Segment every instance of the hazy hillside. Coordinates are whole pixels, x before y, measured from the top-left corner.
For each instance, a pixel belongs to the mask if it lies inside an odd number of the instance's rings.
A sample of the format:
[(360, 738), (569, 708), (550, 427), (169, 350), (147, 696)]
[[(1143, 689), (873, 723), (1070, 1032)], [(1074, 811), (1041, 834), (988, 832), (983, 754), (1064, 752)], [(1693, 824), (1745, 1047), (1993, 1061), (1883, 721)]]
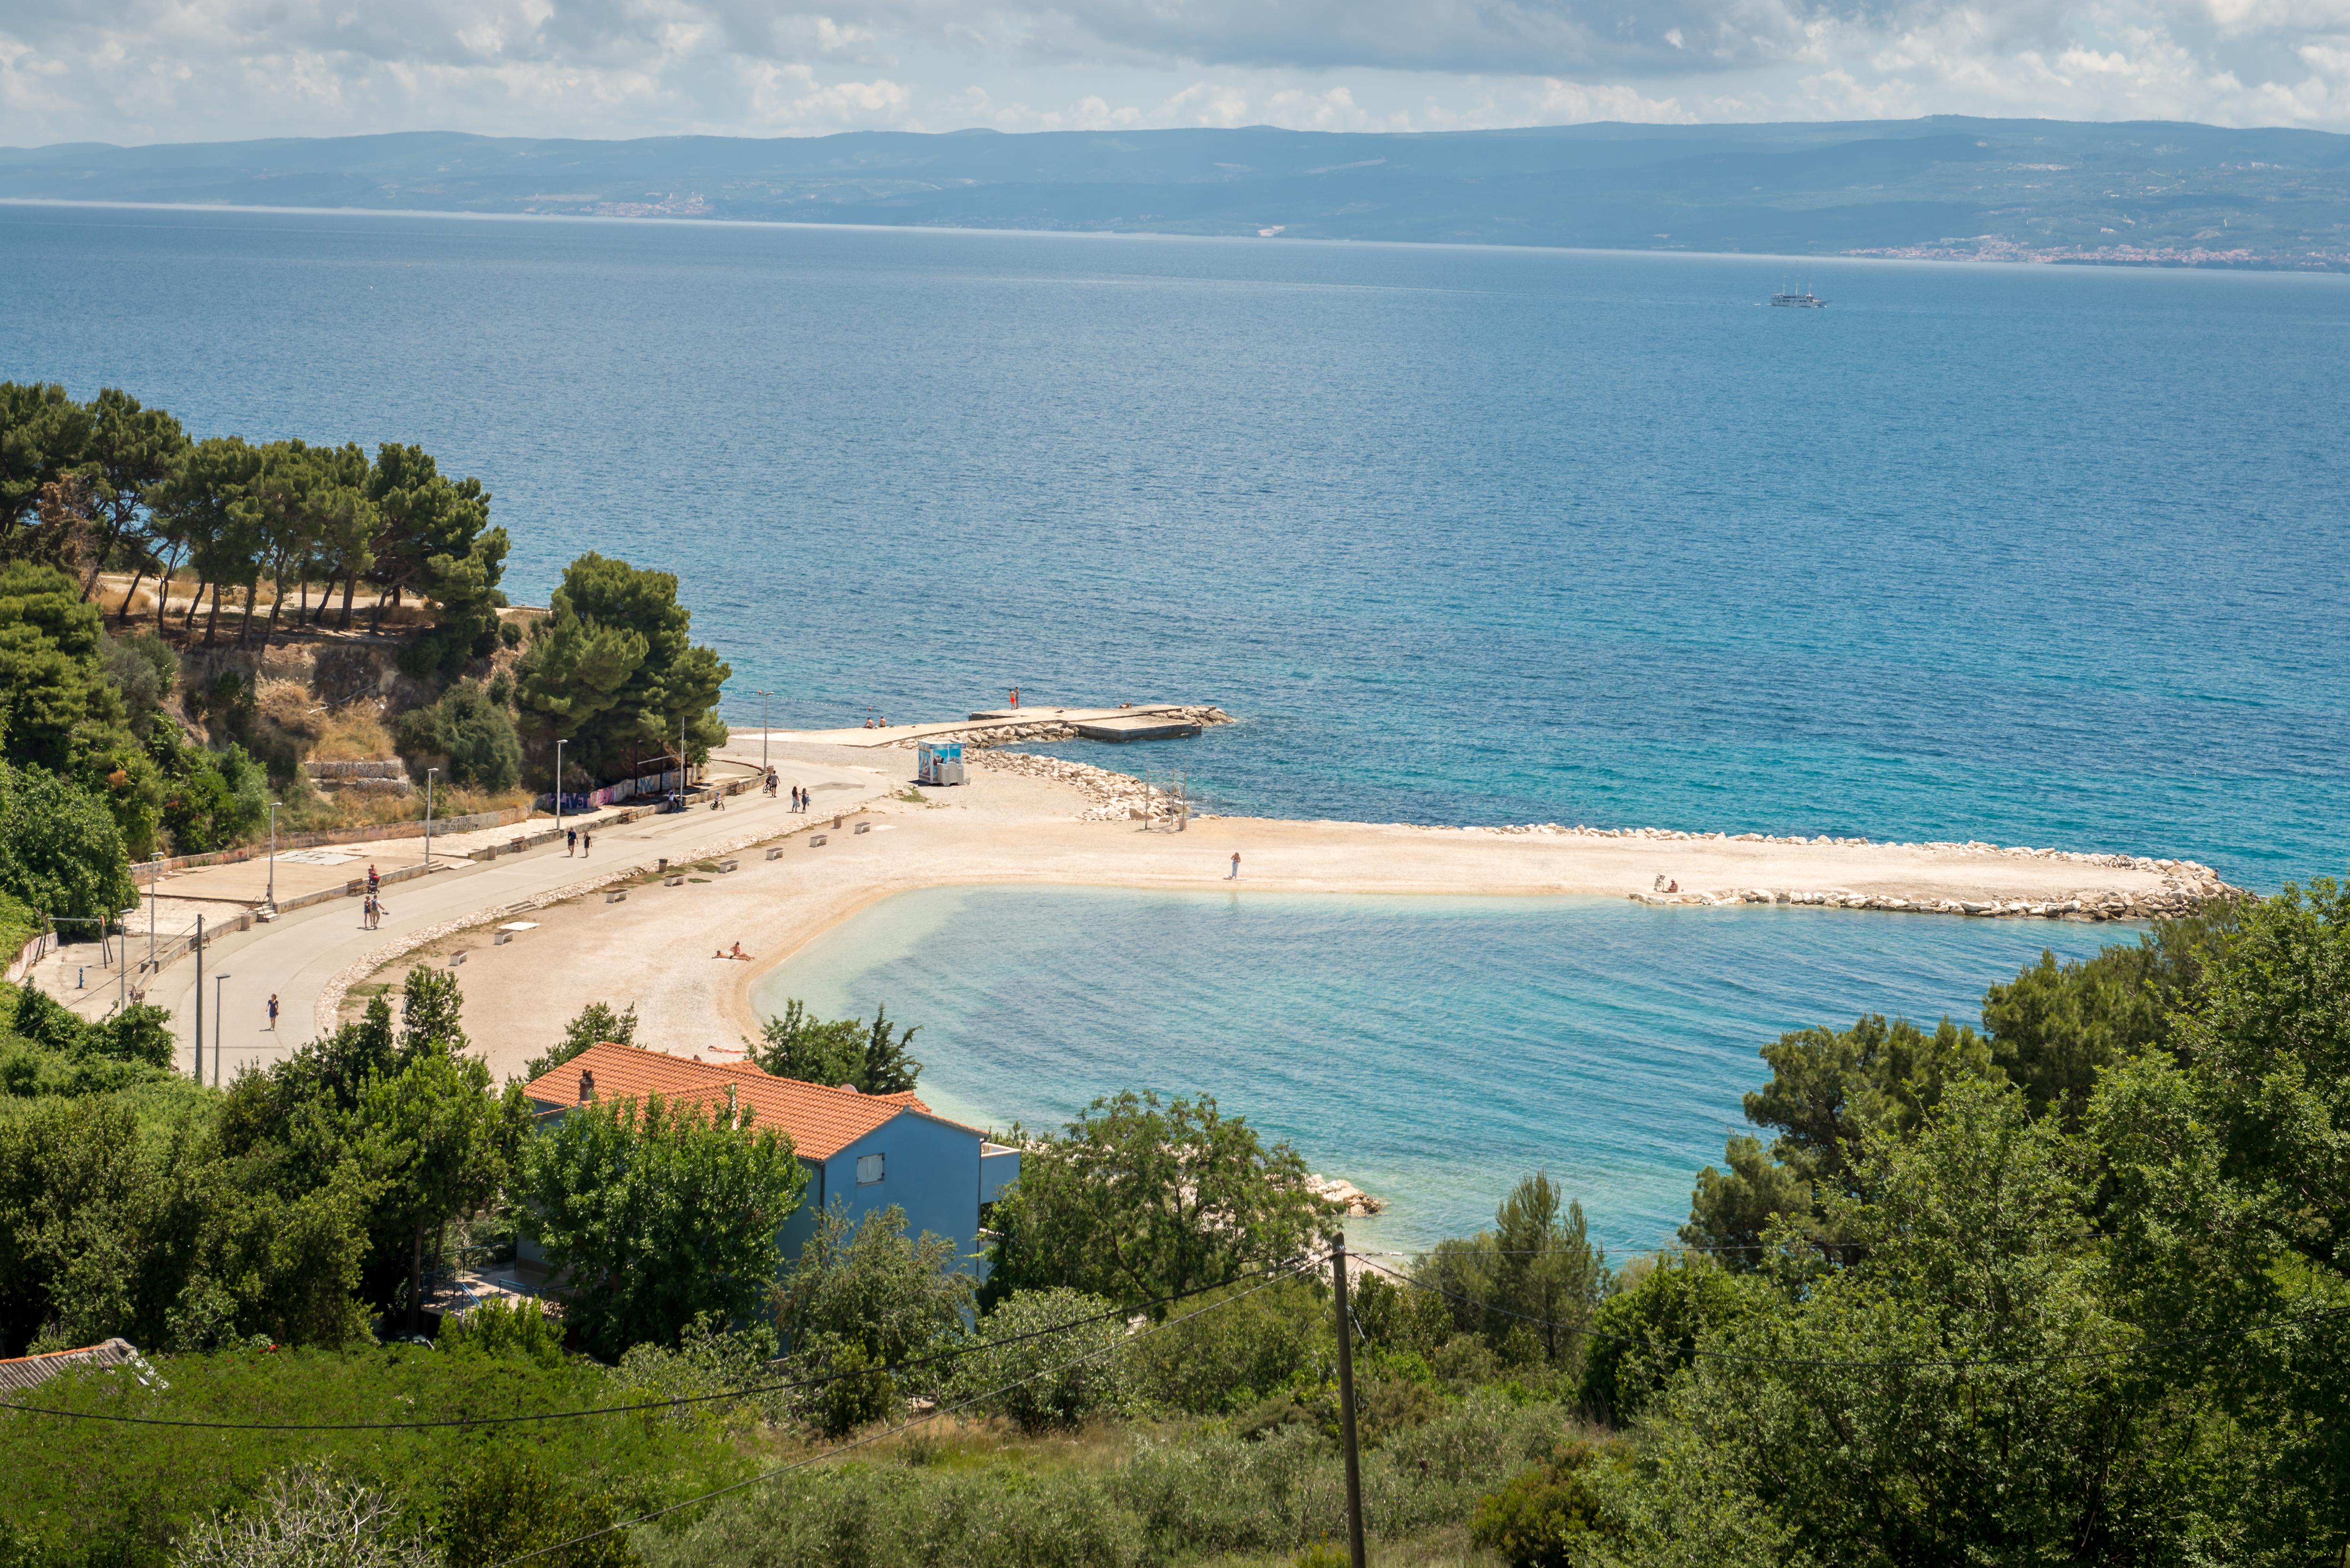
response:
[(929, 135), (879, 132), (768, 140), (693, 137), (603, 141), (501, 139), (444, 133), (126, 148), (90, 143), (0, 151), (0, 199), (177, 202), (1063, 229), (1730, 251), (1879, 254), (2350, 270), (2350, 136), (2290, 130), (2233, 130), (2180, 123), (2097, 124), (1944, 118), (1911, 121), (1688, 127), (1599, 125), (1425, 135), (1312, 133), (1271, 130)]

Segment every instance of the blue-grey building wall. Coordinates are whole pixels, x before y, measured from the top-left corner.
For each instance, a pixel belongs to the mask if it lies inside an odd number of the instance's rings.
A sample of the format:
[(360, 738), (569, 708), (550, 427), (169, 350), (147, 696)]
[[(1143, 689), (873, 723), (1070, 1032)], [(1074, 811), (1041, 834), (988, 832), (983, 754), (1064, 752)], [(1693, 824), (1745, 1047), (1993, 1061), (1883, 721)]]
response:
[[(802, 1206), (784, 1225), (779, 1238), (786, 1260), (793, 1259), (815, 1230), (816, 1212), (837, 1202), (845, 1207), (853, 1223), (861, 1223), (866, 1215), (895, 1204), (904, 1211), (909, 1235), (918, 1237), (926, 1231), (952, 1241), (958, 1256), (967, 1258), (977, 1250), (982, 1179), (981, 1135), (906, 1111), (823, 1161), (803, 1160), (811, 1176)], [(883, 1157), (882, 1180), (862, 1185), (856, 1179), (858, 1159), (876, 1153)]]

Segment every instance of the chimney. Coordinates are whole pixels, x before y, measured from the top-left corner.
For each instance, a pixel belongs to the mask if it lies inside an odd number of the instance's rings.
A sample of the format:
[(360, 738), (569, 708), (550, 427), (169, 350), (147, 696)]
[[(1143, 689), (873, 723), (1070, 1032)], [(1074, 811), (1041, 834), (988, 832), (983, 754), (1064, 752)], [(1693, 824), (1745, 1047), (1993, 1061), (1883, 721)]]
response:
[(583, 1069), (580, 1075), (578, 1093), (579, 1103), (586, 1104), (594, 1101), (596, 1097), (594, 1076), (591, 1069)]

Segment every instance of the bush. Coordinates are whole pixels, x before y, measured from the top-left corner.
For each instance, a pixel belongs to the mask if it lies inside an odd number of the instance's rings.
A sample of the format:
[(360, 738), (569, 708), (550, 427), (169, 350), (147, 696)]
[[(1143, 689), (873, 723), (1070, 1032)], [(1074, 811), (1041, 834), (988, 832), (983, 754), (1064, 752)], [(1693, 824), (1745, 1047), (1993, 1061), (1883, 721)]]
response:
[(1318, 1385), (1335, 1369), (1336, 1346), (1332, 1303), (1318, 1283), (1285, 1279), (1268, 1287), (1251, 1282), (1194, 1298), (1172, 1308), (1169, 1326), (1138, 1338), (1131, 1354), (1138, 1394), (1153, 1403), (1194, 1415), (1236, 1414), (1301, 1376)]
[(548, 1568), (619, 1568), (640, 1561), (620, 1531), (550, 1553), (546, 1547), (612, 1526), (621, 1515), (608, 1495), (575, 1476), (560, 1481), (554, 1471), (525, 1449), (502, 1446), (479, 1454), (460, 1469), (442, 1497), (441, 1533), (445, 1568), (489, 1568), (534, 1552), (531, 1560)]
[(1496, 1553), (1513, 1568), (1568, 1568), (1575, 1559), (1577, 1539), (1603, 1530), (1601, 1506), (1584, 1478), (1597, 1450), (1589, 1442), (1569, 1441), (1544, 1463), (1513, 1478), (1505, 1487), (1482, 1500), (1471, 1521), (1472, 1543)]
[(1016, 1293), (979, 1324), (978, 1336), (983, 1348), (962, 1356), (948, 1402), (956, 1403), (989, 1394), (980, 1407), (1006, 1416), (1028, 1432), (1077, 1425), (1089, 1417), (1123, 1408), (1130, 1396), (1125, 1349), (1128, 1330), (1125, 1316), (1107, 1299), (1066, 1288)]
[(928, 1232), (910, 1239), (904, 1211), (894, 1204), (853, 1221), (843, 1201), (837, 1199), (824, 1210), (776, 1294), (776, 1323), (788, 1345), (795, 1376), (832, 1379), (811, 1392), (806, 1409), (810, 1418), (835, 1436), (895, 1410), (899, 1383), (920, 1392), (939, 1387), (944, 1372), (935, 1364), (905, 1371), (894, 1378), (885, 1368), (927, 1356), (960, 1334), (972, 1298), (973, 1281), (960, 1267), (952, 1242)]
[(446, 758), (448, 782), (497, 794), (514, 788), (520, 777), (522, 763), (520, 744), (511, 714), (476, 682), (465, 681), (450, 688), (434, 704), (407, 712), (399, 722), (399, 749), (415, 766), (415, 758), (431, 755)]
[(1581, 1388), (1584, 1404), (1596, 1418), (1620, 1423), (1634, 1417), (1671, 1374), (1688, 1364), (1700, 1333), (1740, 1314), (1746, 1301), (1736, 1276), (1702, 1253), (1684, 1253), (1658, 1260), (1637, 1283), (1605, 1301), (1595, 1314)]
[(54, 917), (113, 918), (140, 898), (128, 873), (128, 856), (118, 823), (101, 800), (62, 776), (33, 764), (16, 768), (0, 762), (0, 890), (30, 909)]
[(467, 1352), (489, 1355), (516, 1355), (542, 1366), (556, 1366), (562, 1360), (563, 1329), (535, 1302), (493, 1297), (462, 1314), (444, 1318), (435, 1342), (442, 1351)]

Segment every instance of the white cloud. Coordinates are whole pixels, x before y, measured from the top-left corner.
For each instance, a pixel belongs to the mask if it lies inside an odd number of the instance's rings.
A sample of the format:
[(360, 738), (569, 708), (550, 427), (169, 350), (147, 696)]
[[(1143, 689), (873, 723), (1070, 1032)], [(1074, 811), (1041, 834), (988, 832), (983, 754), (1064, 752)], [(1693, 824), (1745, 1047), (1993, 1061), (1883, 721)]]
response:
[(1604, 119), (1642, 122), (1966, 113), (2087, 119), (2170, 118), (2350, 129), (2350, 0), (1652, 0), (1636, 8), (1604, 0), (1055, 0), (1049, 9), (1021, 0), (842, 0), (820, 9), (797, 0), (12, 0), (0, 12), (0, 139), (20, 145), (68, 140), (172, 140), (445, 128), (507, 134), (817, 133), (849, 128), (1085, 130), (1264, 123), (1321, 130), (1461, 129)]

